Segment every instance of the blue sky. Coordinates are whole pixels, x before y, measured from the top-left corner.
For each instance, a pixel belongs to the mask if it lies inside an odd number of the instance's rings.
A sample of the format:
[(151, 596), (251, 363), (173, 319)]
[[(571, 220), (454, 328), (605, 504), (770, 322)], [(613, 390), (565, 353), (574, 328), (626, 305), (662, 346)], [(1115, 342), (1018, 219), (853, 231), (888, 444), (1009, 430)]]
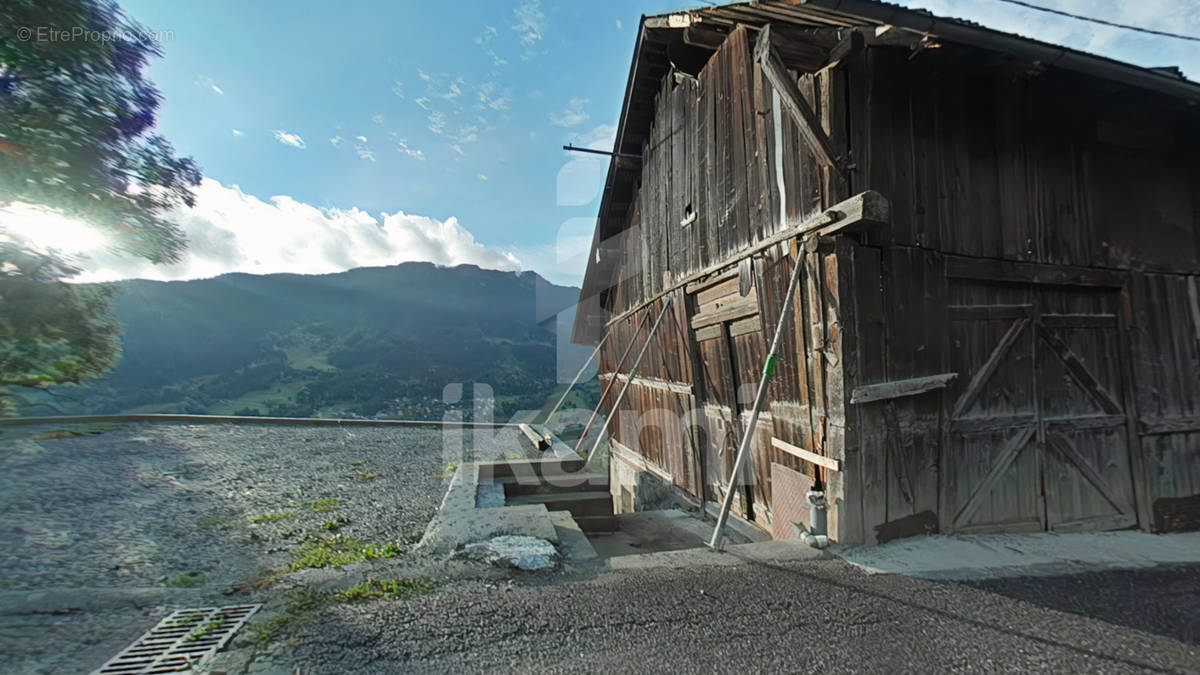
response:
[[(158, 128), (183, 153), (197, 158), (208, 180), (200, 192), (202, 213), (184, 215), (197, 259), (167, 272), (101, 257), (95, 278), (124, 276), (193, 277), (230, 270), (318, 272), (411, 259), (537, 270), (558, 283), (578, 283), (583, 270), (582, 250), (590, 234), (607, 160), (565, 154), (559, 147), (569, 141), (610, 149), (640, 15), (672, 11), (697, 4), (652, 1), (504, 0), (493, 2), (330, 2), (122, 0), (127, 14), (152, 30), (164, 31), (163, 55), (150, 72), (165, 97)], [(902, 3), (1146, 65), (1181, 64), (1194, 80), (1200, 76), (1195, 44), (1108, 29), (988, 0), (912, 0)], [(1046, 5), (1166, 30), (1200, 33), (1200, 3), (1195, 1), (1087, 2), (1080, 0), (1042, 0)]]

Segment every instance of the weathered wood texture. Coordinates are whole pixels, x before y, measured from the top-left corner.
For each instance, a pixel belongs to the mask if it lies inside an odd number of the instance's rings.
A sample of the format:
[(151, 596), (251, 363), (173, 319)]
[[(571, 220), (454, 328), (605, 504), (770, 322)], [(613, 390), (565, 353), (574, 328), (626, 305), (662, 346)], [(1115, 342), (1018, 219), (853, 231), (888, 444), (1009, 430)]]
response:
[[(693, 493), (717, 500), (735, 488), (734, 512), (771, 531), (772, 463), (806, 474), (831, 496), (830, 531), (840, 541), (871, 543), (928, 532), (1200, 527), (1200, 126), (1196, 110), (1052, 71), (1036, 76), (962, 46), (919, 52), (878, 46), (846, 53), (833, 68), (786, 76), (849, 171), (819, 163), (753, 53), (746, 29), (735, 29), (694, 78), (669, 74), (662, 80), (618, 257), (608, 309), (620, 318), (601, 356), (601, 372), (609, 373), (640, 317), (655, 310), (665, 289), (674, 299), (670, 324), (660, 332), (614, 428), (620, 441)], [(743, 477), (729, 476), (794, 260), (803, 267), (773, 382)], [(770, 238), (849, 197), (870, 189), (890, 202), (889, 227), (776, 241)], [(781, 450), (772, 439), (838, 463), (838, 472)]]

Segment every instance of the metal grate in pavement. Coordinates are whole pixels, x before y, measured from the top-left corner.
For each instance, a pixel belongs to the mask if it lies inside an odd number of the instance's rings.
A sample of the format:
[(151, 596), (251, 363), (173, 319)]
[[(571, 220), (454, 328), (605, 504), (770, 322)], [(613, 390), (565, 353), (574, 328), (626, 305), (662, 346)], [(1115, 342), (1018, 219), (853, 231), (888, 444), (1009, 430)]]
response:
[(261, 605), (255, 605), (181, 609), (172, 613), (93, 673), (93, 675), (133, 675), (187, 671), (224, 646), (236, 632)]

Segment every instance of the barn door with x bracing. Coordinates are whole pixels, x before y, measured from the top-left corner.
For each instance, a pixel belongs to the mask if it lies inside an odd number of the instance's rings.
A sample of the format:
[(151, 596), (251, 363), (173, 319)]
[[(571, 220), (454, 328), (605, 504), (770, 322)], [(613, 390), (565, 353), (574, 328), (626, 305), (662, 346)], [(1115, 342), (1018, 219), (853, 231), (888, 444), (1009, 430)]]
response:
[(948, 436), (943, 459), (943, 515), (946, 531), (1115, 529), (1135, 525), (1126, 410), (1122, 402), (1122, 355), (1114, 292), (1099, 289), (1070, 289), (1022, 284), (984, 284), (977, 282), (953, 282), (959, 303), (950, 307), (952, 360), (961, 377), (950, 400)]

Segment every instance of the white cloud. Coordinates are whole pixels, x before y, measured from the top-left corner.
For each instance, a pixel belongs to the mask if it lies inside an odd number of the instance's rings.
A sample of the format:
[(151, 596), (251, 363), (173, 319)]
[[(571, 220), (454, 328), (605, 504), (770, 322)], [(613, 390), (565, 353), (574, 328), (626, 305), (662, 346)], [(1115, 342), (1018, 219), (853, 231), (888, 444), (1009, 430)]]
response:
[(301, 137), (297, 134), (293, 134), (282, 130), (277, 130), (273, 132), (274, 137), (281, 143), (304, 150), (306, 147), (305, 143)]
[(447, 91), (439, 95), (442, 99), (452, 100), (457, 98), (462, 94), (461, 86), (465, 83), (462, 77), (460, 77), (449, 83)]
[(439, 111), (434, 111), (427, 118), (428, 123), (427, 126), (428, 130), (436, 135), (444, 135), (447, 122), (445, 114)]
[(616, 28), (619, 31), (623, 29), (623, 24), (622, 22), (619, 18), (615, 20)]
[(234, 128), (235, 129), (231, 129), (232, 136), (233, 135), (237, 137), (240, 137), (244, 135), (244, 133), (238, 129)]
[(364, 161), (375, 162), (376, 160), (374, 153), (370, 148), (364, 145), (355, 144), (354, 149), (357, 156)]
[(550, 120), (552, 124), (565, 128), (570, 128), (586, 122), (590, 117), (584, 108), (588, 101), (587, 99), (579, 98), (571, 98), (567, 105), (562, 111), (555, 113), (551, 113)]
[(393, 94), (402, 99), (405, 98), (404, 91), (404, 84), (400, 81), (395, 81), (392, 86), (391, 90)]
[[(593, 202), (599, 194), (606, 178), (609, 159), (605, 156), (588, 153), (571, 153), (566, 162), (559, 171), (556, 182), (556, 205), (573, 207), (584, 206)], [(599, 125), (585, 132), (571, 134), (570, 139), (575, 146), (608, 151), (612, 148), (615, 139), (616, 129), (614, 125)]]
[(486, 182), (488, 181), (488, 176), (484, 174), (480, 173), (478, 174), (477, 175), (477, 179), (481, 181)]
[(385, 120), (384, 115), (380, 113), (376, 113), (378, 114), (373, 115), (371, 119), (373, 123), (382, 125)]
[[(231, 272), (316, 274), (338, 272), (357, 267), (392, 265), (408, 261), (427, 261), (442, 265), (474, 264), (485, 268), (517, 271), (522, 265), (513, 253), (482, 245), (453, 216), (443, 221), (401, 212), (372, 215), (359, 209), (320, 209), (283, 195), (264, 200), (206, 178), (196, 190), (196, 208), (176, 210), (168, 216), (183, 228), (190, 246), (179, 264), (154, 266), (144, 259), (119, 257), (105, 251), (97, 240), (76, 251), (87, 254), (80, 281), (103, 281), (137, 277), (164, 280), (203, 278)], [(66, 227), (72, 223), (53, 215)], [(83, 232), (96, 232), (79, 224)], [(0, 212), (0, 223), (9, 220)], [(83, 241), (75, 235), (71, 241)]]
[(418, 71), (418, 75), (420, 79), (427, 82), (431, 81), (432, 77), (419, 68)]
[(209, 90), (219, 95), (224, 95), (224, 91), (208, 76), (200, 75), (195, 80), (196, 84), (201, 87)]
[(429, 107), (430, 99), (426, 97), (420, 97), (414, 101), (417, 105), (426, 110), (430, 109)]
[(397, 151), (423, 162), (425, 159), (425, 155), (423, 151), (419, 149), (414, 149), (410, 147), (405, 139), (396, 139), (394, 132), (388, 136), (392, 137), (396, 145)]
[(465, 156), (465, 152), (459, 144), (451, 144), (450, 147), (453, 151), (460, 155)]
[(525, 49), (525, 58), (529, 58), (535, 55), (538, 43), (543, 39), (546, 26), (545, 16), (541, 9), (540, 0), (526, 0), (514, 9), (515, 22), (512, 27), (516, 34), (520, 43)]
[(499, 67), (506, 65), (507, 61), (498, 55), (491, 46), (492, 41), (498, 36), (498, 30), (492, 26), (486, 26), (483, 32), (475, 38), (475, 41), (491, 59), (494, 66)]
[(367, 138), (362, 135), (358, 135), (354, 138), (360, 143), (365, 143), (367, 142)]
[(499, 86), (493, 82), (486, 82), (479, 87), (478, 94), (478, 101), (477, 110), (482, 110), (489, 109), (499, 111), (504, 111), (508, 109), (509, 101), (508, 95), (504, 93), (497, 93)]
[(343, 140), (341, 136), (334, 136), (329, 139), (330, 144), (335, 148), (340, 146)]

